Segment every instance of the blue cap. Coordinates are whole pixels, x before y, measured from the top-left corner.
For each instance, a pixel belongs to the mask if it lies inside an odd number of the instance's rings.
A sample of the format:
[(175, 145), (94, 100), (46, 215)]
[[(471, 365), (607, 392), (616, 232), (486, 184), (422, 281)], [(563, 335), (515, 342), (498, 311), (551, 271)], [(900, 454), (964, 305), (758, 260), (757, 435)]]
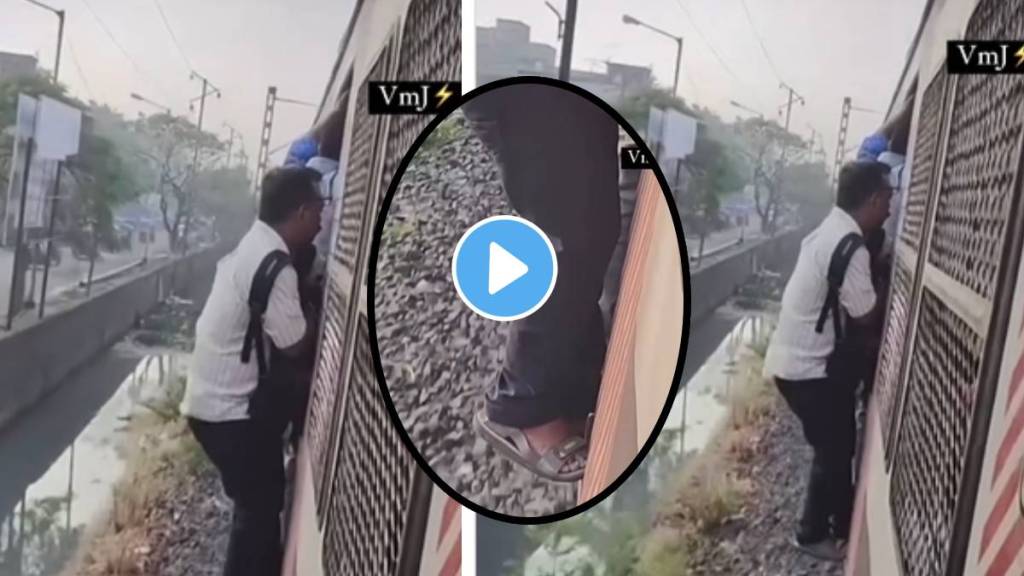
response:
[(305, 166), (308, 161), (317, 155), (318, 151), (318, 143), (310, 136), (304, 136), (291, 144), (284, 162), (285, 166)]
[(864, 139), (858, 151), (857, 161), (873, 161), (877, 160), (879, 155), (887, 151), (889, 147), (889, 143), (884, 135), (877, 133), (871, 135)]

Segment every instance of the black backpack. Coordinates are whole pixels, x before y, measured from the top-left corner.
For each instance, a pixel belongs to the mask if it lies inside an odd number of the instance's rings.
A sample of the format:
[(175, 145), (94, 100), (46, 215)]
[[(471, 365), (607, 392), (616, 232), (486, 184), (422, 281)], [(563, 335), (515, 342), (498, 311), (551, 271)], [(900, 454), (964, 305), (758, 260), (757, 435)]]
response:
[(266, 255), (258, 267), (251, 284), (248, 300), (250, 315), (241, 353), (241, 362), (247, 364), (250, 360), (252, 352), (255, 348), (259, 375), (257, 387), (250, 397), (248, 411), (251, 420), (267, 426), (276, 433), (282, 433), (292, 413), (284, 404), (288, 391), (283, 388), (283, 383), (274, 378), (267, 356), (267, 347), (264, 340), (263, 317), (267, 309), (270, 294), (277, 277), (284, 268), (291, 265), (290, 256), (284, 251), (276, 250)]
[(841, 315), (840, 292), (850, 260), (859, 248), (864, 245), (864, 238), (856, 232), (851, 232), (842, 238), (832, 254), (827, 274), (828, 290), (815, 327), (817, 333), (822, 333), (829, 314), (832, 318), (835, 335), (835, 345), (827, 360), (826, 371), (830, 376), (853, 376), (861, 369), (860, 363), (855, 360), (861, 352), (855, 340), (844, 337)]

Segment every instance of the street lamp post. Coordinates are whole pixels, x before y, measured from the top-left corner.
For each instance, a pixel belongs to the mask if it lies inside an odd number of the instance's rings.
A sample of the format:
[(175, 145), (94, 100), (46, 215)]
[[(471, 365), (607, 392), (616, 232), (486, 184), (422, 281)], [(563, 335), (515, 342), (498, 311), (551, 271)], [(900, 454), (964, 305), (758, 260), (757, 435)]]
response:
[(53, 79), (56, 84), (59, 74), (65, 18), (65, 11), (57, 9), (42, 3), (36, 0), (25, 0), (25, 1), (38, 7), (46, 10), (54, 14), (58, 17), (58, 34)]
[(679, 78), (681, 63), (681, 54), (683, 43), (683, 37), (675, 35), (645, 23), (625, 13), (622, 19), (625, 24), (641, 26), (675, 41), (677, 45), (675, 71), (672, 93), (674, 97), (677, 95)]
[(145, 97), (137, 93), (133, 92), (130, 95), (131, 98), (148, 104), (164, 111), (168, 116), (172, 115), (172, 112), (170, 108)]
[(545, 1), (546, 6), (555, 14), (558, 20), (558, 24), (557, 39), (561, 41), (563, 34), (563, 29), (565, 20), (559, 10), (549, 1)]
[[(25, 0), (30, 4), (48, 11), (56, 15), (58, 19), (58, 34), (53, 76), (53, 81), (56, 85), (58, 81), (61, 56), (65, 16), (65, 11), (57, 9), (36, 0)], [(31, 283), (28, 297), (24, 304), (27, 308), (31, 308), (35, 306), (35, 300), (36, 268), (30, 264), (31, 268)], [(20, 244), (15, 250), (20, 250)], [(35, 247), (39, 244), (33, 244)]]
[(762, 113), (749, 107), (742, 104), (734, 100), (730, 100), (729, 102), (732, 106), (737, 108), (757, 115), (761, 119), (765, 118)]

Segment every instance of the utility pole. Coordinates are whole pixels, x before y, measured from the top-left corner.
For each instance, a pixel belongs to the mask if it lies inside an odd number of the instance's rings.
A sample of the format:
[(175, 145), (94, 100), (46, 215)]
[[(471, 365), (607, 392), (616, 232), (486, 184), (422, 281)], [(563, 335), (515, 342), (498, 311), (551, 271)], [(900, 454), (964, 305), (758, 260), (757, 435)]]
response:
[(559, 79), (563, 81), (569, 81), (570, 77), (572, 52), (576, 19), (577, 6), (578, 0), (566, 0), (566, 13), (564, 25), (564, 32), (562, 40), (562, 49), (559, 74)]
[(267, 165), (269, 148), (277, 90), (276, 86), (269, 86), (267, 92), (266, 102), (260, 140), (260, 146), (257, 157), (257, 162), (253, 184), (254, 188), (253, 193), (254, 197), (258, 197), (263, 176)]
[(54, 83), (57, 83), (59, 75), (65, 19), (65, 11), (56, 9), (48, 5), (36, 0), (25, 0), (29, 3), (55, 14), (58, 18), (58, 32), (57, 45), (53, 77)]
[(786, 111), (785, 128), (786, 132), (789, 132), (791, 109), (795, 98), (802, 106), (805, 105), (805, 101), (803, 97), (796, 93), (794, 89), (785, 83), (780, 83), (780, 88), (785, 88), (788, 92), (788, 100), (786, 106)]
[[(784, 129), (788, 137), (793, 101), (797, 100), (801, 106), (805, 105), (805, 100), (790, 86), (780, 81), (780, 88), (784, 88), (788, 91), (788, 95), (786, 107), (786, 115)], [(776, 185), (776, 190), (780, 190), (783, 184), (784, 169), (786, 164), (786, 157), (788, 149), (788, 143), (784, 141), (780, 155)], [(775, 219), (776, 219), (779, 207), (779, 201), (771, 202), (771, 213), (769, 219), (769, 228), (772, 234), (774, 234)]]
[(190, 229), (194, 199), (196, 192), (196, 180), (198, 169), (198, 158), (201, 145), (203, 123), (206, 97), (211, 94), (221, 98), (221, 92), (207, 78), (192, 70), (190, 74), (190, 80), (198, 79), (202, 81), (202, 91), (199, 100), (199, 109), (197, 121), (197, 131), (189, 184), (190, 192), (188, 198), (187, 206), (183, 207), (179, 206), (179, 210), (185, 208), (185, 217), (184, 228), (180, 239), (183, 252), (188, 252), (188, 236)]
[(229, 142), (226, 157), (226, 167), (230, 168), (231, 164), (231, 159), (232, 149), (236, 131), (233, 127), (225, 122), (223, 125), (229, 129)]
[(557, 39), (561, 40), (563, 36), (564, 19), (561, 14), (553, 4), (549, 1), (545, 1), (545, 3), (550, 10), (557, 16), (558, 22)]
[(838, 141), (837, 145), (831, 185), (834, 193), (838, 182), (838, 175), (842, 165), (850, 113), (852, 106), (851, 97), (844, 97), (840, 121)]

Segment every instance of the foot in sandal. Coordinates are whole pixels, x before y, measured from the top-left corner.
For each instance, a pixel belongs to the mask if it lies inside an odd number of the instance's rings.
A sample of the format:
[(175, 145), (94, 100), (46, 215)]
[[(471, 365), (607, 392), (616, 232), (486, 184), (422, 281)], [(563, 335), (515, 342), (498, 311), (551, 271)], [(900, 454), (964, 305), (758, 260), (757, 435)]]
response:
[(563, 420), (558, 420), (536, 427), (521, 429), (498, 424), (489, 419), (484, 411), (479, 411), (474, 418), (474, 427), (481, 436), (486, 441), (500, 454), (536, 474), (549, 480), (561, 482), (575, 482), (582, 479), (586, 463), (588, 445), (582, 435), (575, 433), (571, 424)]

